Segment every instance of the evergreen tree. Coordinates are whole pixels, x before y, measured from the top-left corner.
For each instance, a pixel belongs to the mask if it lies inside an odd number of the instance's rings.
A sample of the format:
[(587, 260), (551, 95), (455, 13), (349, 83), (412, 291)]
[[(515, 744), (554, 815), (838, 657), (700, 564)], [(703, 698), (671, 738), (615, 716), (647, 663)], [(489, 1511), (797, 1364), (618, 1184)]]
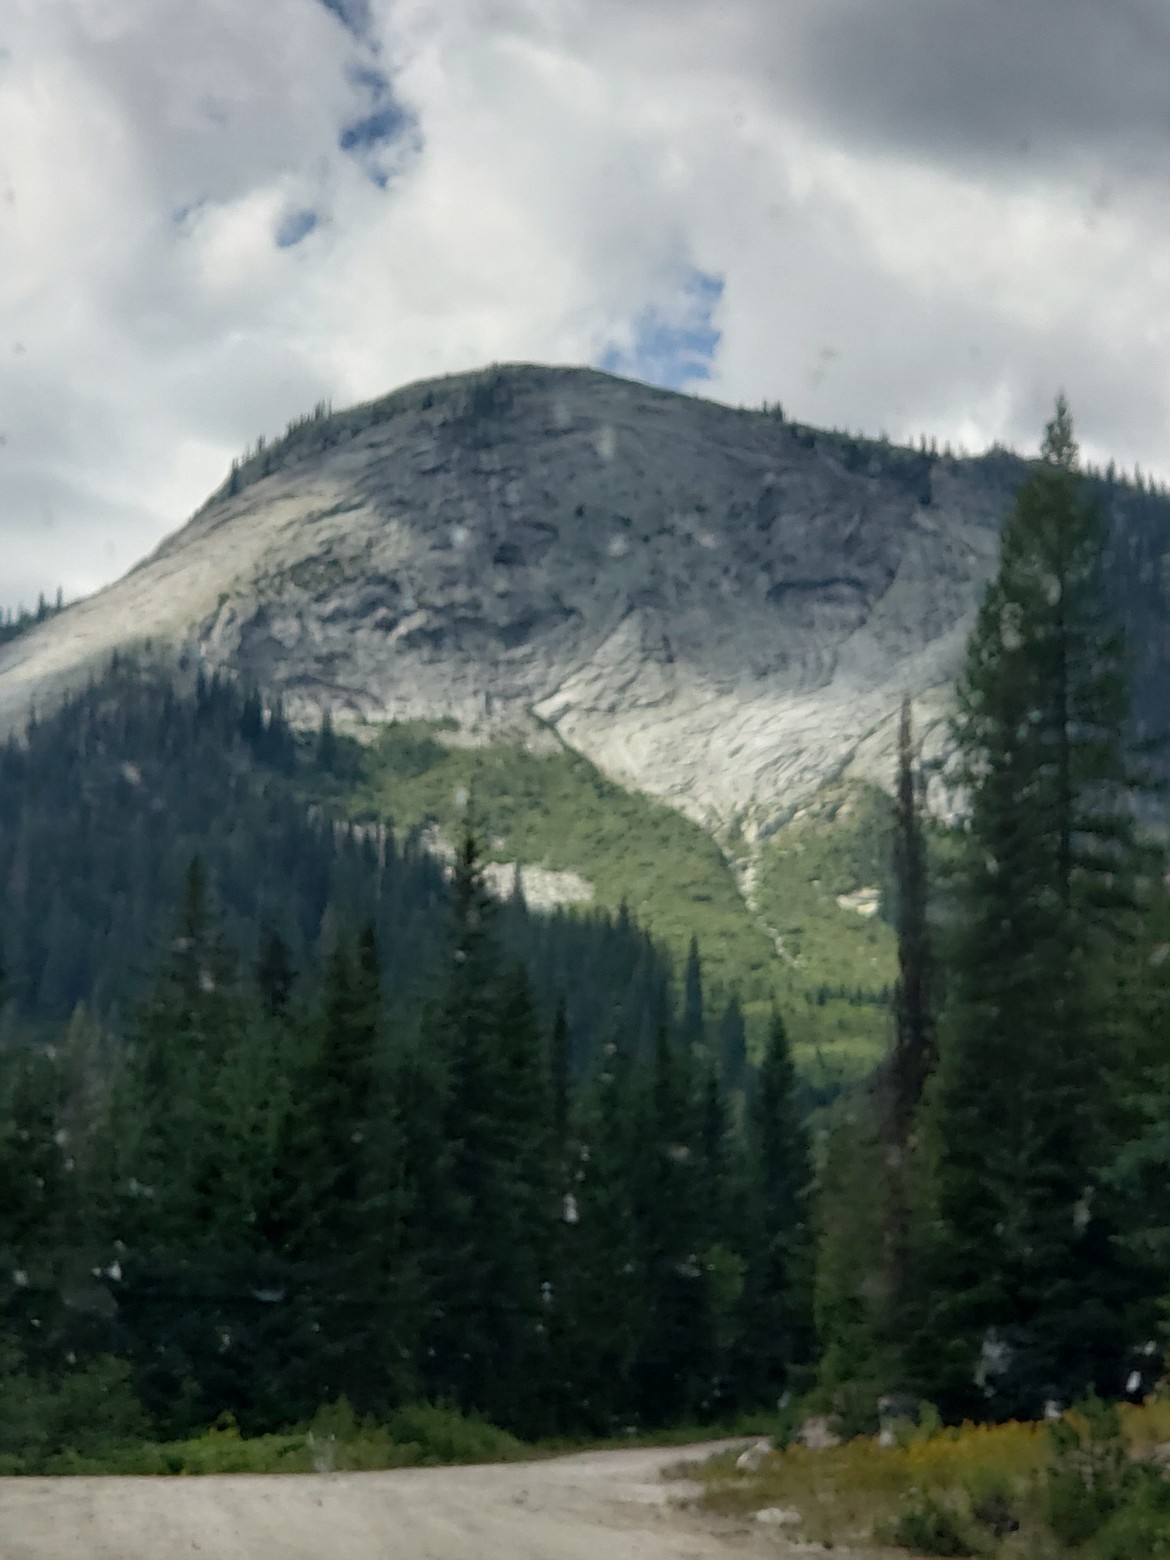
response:
[(1123, 965), (1145, 861), (1136, 841), (1129, 794), (1136, 778), (1128, 747), (1127, 663), (1108, 598), (1103, 520), (1083, 495), (1068, 406), (1061, 396), (1045, 436), (1042, 465), (1023, 485), (1003, 531), (1000, 568), (983, 601), (958, 689), (955, 732), (970, 804), (957, 887), (958, 921), (951, 954), (953, 989), (933, 1106), (932, 1230), (928, 1313), (920, 1344), (921, 1368), (949, 1412), (1037, 1413), (1047, 1398), (1069, 1401), (1095, 1383), (1108, 1392), (1117, 1376), (1123, 1344), (1117, 1320), (1128, 1282), (1101, 1196), (1101, 1166), (1110, 1155), (1108, 1088), (1123, 1046), (1114, 972)]
[(933, 959), (927, 915), (927, 866), (921, 800), (913, 766), (910, 701), (903, 701), (899, 730), (897, 787), (894, 811), (893, 852), (897, 896), (898, 976), (894, 994), (895, 1041), (889, 1066), (890, 1142), (900, 1159), (905, 1156), (925, 1086), (937, 1060), (933, 980)]
[(652, 1067), (644, 1081), (633, 1166), (635, 1208), (647, 1303), (646, 1318), (636, 1365), (641, 1415), (650, 1423), (664, 1423), (697, 1416), (711, 1392), (715, 1363), (709, 1277), (704, 1264), (704, 1200), (699, 1126), (691, 1051), (674, 1046), (664, 1023), (656, 1033)]
[(900, 1338), (891, 1337), (890, 1268), (887, 1228), (889, 1216), (888, 1103), (878, 1080), (837, 1102), (818, 1177), (817, 1200), (818, 1237), (815, 1268), (815, 1322), (820, 1348), (816, 1375), (818, 1391), (833, 1408), (847, 1434), (872, 1433), (877, 1429), (879, 1399), (900, 1384), (905, 1374)]
[(881, 1311), (876, 1328), (895, 1359), (904, 1348), (911, 1326), (910, 1313), (917, 1300), (909, 1268), (911, 1256), (910, 1161), (923, 1094), (937, 1061), (932, 948), (927, 916), (927, 866), (921, 800), (913, 766), (910, 701), (905, 699), (901, 709), (893, 837), (893, 859), (897, 898), (898, 976), (894, 993), (894, 1042), (878, 1083), (885, 1165), (885, 1229), (887, 1272), (881, 1291)]
[(323, 714), (319, 731), (316, 752), (316, 766), (322, 771), (328, 774), (333, 774), (337, 768), (338, 758), (338, 743), (333, 723), (332, 711), (327, 707)]
[(693, 935), (689, 945), (684, 978), (684, 993), (682, 1023), (683, 1042), (691, 1049), (703, 1045), (705, 1028), (704, 1002), (701, 960), (697, 940)]
[(65, 1319), (61, 1303), (62, 1258), (70, 1188), (59, 1136), (61, 1079), (57, 1056), (43, 1049), (0, 1050), (0, 1351), (12, 1344), (38, 1364), (56, 1363)]
[(751, 1173), (755, 1184), (755, 1238), (745, 1276), (743, 1349), (747, 1358), (746, 1368), (756, 1372), (757, 1390), (766, 1401), (792, 1385), (794, 1368), (808, 1365), (813, 1355), (813, 1243), (809, 1202), (812, 1178), (808, 1138), (796, 1106), (795, 1073), (786, 1028), (778, 1011), (773, 1007), (764, 1056), (749, 1100), (748, 1126)]
[(251, 1240), (251, 1213), (263, 1192), (245, 1178), (255, 1170), (255, 1156), (232, 1131), (229, 1121), (253, 1142), (254, 1111), (271, 1098), (272, 1073), (257, 1080), (257, 1094), (244, 1096), (242, 1072), (235, 1088), (224, 1089), (232, 1058), (244, 1050), (246, 1017), (234, 985), (230, 958), (212, 913), (202, 863), (196, 857), (188, 868), (177, 930), (155, 992), (141, 1012), (113, 1089), (102, 1159), (108, 1266), (144, 1402), (168, 1433), (183, 1433), (225, 1406), (240, 1407), (255, 1393), (251, 1350), (235, 1351), (240, 1332), (228, 1318), (242, 1281), (239, 1267)]
[(719, 1021), (718, 1030), (719, 1055), (724, 1083), (728, 1090), (742, 1089), (747, 1068), (746, 1033), (742, 1010), (737, 995), (733, 994), (729, 1000)]
[(437, 1383), (457, 1403), (517, 1428), (531, 1429), (537, 1410), (532, 1388), (543, 1346), (539, 1308), (552, 1216), (550, 1118), (539, 1028), (525, 973), (513, 968), (502, 981), (498, 969), (499, 952), (490, 926), (495, 913), (484, 884), (478, 842), (469, 826), (459, 846), (453, 884), (455, 931), (451, 970), (443, 999), (432, 1010), (428, 1042), (441, 1048), (446, 1058), (446, 1134), (449, 1145), (449, 1183), (443, 1194), (449, 1246), (435, 1281), (431, 1344)]
[(567, 1141), (571, 1101), (571, 1051), (564, 997), (558, 997), (552, 1031), (550, 1053), (554, 1143), (559, 1154), (563, 1155)]
[(265, 1009), (273, 1017), (282, 1017), (287, 1011), (296, 975), (288, 945), (275, 928), (269, 926), (264, 929), (256, 969), (256, 980)]
[(560, 1185), (560, 1218), (554, 1233), (553, 1275), (545, 1295), (551, 1335), (549, 1388), (560, 1429), (605, 1435), (628, 1423), (636, 1411), (633, 1376), (638, 1344), (645, 1322), (645, 1301), (631, 1183), (637, 1125), (634, 1095), (634, 1068), (629, 1049), (611, 1040), (603, 1046), (595, 1074), (583, 1095), (573, 1137), (574, 1155), (566, 1160)]
[(736, 1139), (718, 1060), (709, 1056), (700, 1071), (699, 1136), (700, 1253), (711, 1320), (713, 1355), (711, 1378), (707, 1395), (699, 1403), (705, 1416), (730, 1408), (735, 1389), (735, 1353), (743, 1295), (750, 1224), (746, 1215), (747, 1167)]
[(491, 1354), (496, 1383), (492, 1408), (497, 1416), (526, 1435), (535, 1435), (551, 1428), (541, 1389), (548, 1373), (548, 1326), (543, 1314), (542, 1285), (551, 1282), (556, 1203), (556, 1156), (544, 1047), (527, 972), (522, 964), (514, 962), (504, 974), (498, 999), (497, 1038), (501, 1059), (501, 1199), (493, 1244), (498, 1244), (495, 1300), (501, 1311), (501, 1329)]

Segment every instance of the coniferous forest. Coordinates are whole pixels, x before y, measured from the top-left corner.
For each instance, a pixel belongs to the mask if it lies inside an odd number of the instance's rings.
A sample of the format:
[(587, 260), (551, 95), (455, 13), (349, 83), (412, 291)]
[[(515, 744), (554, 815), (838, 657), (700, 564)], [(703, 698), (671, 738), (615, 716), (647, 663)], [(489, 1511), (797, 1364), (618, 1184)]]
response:
[(343, 823), (310, 799), (322, 774), (344, 779), (345, 747), (327, 726), (314, 738), (292, 731), (278, 704), (226, 677), (123, 661), (0, 751), (0, 871), (5, 1012), (0, 1087), (0, 1466), (25, 1469), (118, 1438), (180, 1439), (230, 1415), (247, 1435), (303, 1424), (338, 1398), (379, 1422), (414, 1403), (442, 1404), (530, 1439), (721, 1422), (752, 1411), (828, 1413), (845, 1434), (871, 1431), (890, 1404), (934, 1404), (944, 1420), (1035, 1418), (1088, 1396), (1143, 1395), (1161, 1374), (1170, 1279), (1170, 917), (1158, 752), (1132, 740), (1129, 661), (1108, 588), (1105, 526), (1083, 488), (1068, 407), (1059, 400), (1037, 468), (1018, 493), (957, 688), (948, 786), (962, 822), (948, 829), (927, 817), (909, 704), (904, 708), (889, 828), (900, 961), (886, 1057), (868, 1080), (807, 1118), (781, 1011), (774, 1012), (763, 1053), (747, 1059), (735, 1010), (707, 1013), (699, 947), (680, 974), (626, 912), (545, 915), (487, 895), (473, 812), (448, 869), (378, 819)]

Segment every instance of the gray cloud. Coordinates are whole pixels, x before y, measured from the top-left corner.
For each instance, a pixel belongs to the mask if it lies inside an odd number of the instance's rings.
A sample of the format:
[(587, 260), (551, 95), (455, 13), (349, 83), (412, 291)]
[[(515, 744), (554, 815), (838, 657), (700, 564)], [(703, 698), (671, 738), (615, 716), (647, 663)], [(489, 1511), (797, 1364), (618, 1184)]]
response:
[(6, 561), (0, 603), (108, 580), (195, 509), (243, 447), (328, 396), (339, 405), (423, 376), (509, 359), (609, 363), (732, 402), (776, 401), (807, 421), (980, 445), (998, 439), (1033, 448), (1058, 384), (1068, 389), (1087, 453), (1170, 475), (1170, 202), (1166, 197), (1170, 17), (1151, 0), (720, 0), (266, 0), (265, 5), (174, 0), (8, 0), (0, 49), (0, 519)]
[(887, 0), (877, 7), (862, 0), (832, 0), (826, 4), (802, 4), (794, 32), (774, 38), (776, 56), (786, 61), (785, 90), (798, 93), (802, 110), (822, 125), (855, 140), (929, 158), (955, 160), (1022, 173), (1103, 171), (1124, 177), (1132, 172), (1166, 178), (1170, 133), (1170, 14), (1159, 0), (1001, 0)]

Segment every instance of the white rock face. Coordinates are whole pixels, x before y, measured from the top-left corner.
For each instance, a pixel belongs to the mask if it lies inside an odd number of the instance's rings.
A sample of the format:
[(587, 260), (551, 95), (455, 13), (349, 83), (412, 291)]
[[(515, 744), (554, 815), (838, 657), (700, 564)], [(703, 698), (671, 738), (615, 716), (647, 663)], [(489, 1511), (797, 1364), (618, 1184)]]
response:
[(487, 863), (484, 868), (485, 885), (494, 898), (505, 900), (514, 892), (516, 876), (518, 869), (522, 896), (531, 909), (546, 911), (567, 905), (591, 903), (596, 895), (594, 885), (575, 871), (551, 869), (531, 864), (501, 863)]
[(717, 831), (738, 820), (750, 841), (772, 830), (827, 779), (844, 774), (890, 781), (898, 704), (907, 691), (919, 700), (919, 733), (937, 742), (951, 682), (1021, 466), (1007, 459), (953, 462), (825, 434), (586, 370), (519, 367), (431, 382), (304, 429), (244, 467), (239, 492), (224, 491), (121, 581), (0, 649), (0, 724), (13, 725), (133, 642), (235, 668), (284, 698), (293, 714), (315, 722), (328, 706), (338, 721), (451, 716), (479, 737), (523, 726), (578, 749), (615, 779), (666, 800)]

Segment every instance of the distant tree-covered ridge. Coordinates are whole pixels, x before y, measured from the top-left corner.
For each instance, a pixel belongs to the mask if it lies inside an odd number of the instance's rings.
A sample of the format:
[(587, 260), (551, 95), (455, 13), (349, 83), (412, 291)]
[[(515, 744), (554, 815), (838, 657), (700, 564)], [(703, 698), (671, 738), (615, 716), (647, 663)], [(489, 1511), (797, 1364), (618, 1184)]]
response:
[(4, 644), (18, 637), (45, 620), (58, 614), (65, 608), (63, 590), (59, 588), (53, 602), (49, 602), (42, 592), (34, 611), (22, 605), (14, 612), (10, 608), (0, 616), (0, 644)]
[[(0, 881), (6, 886), (0, 943), (11, 1017), (23, 1031), (51, 1034), (82, 1003), (102, 1024), (121, 1033), (153, 977), (188, 865), (198, 854), (228, 942), (249, 962), (258, 958), (268, 932), (277, 930), (301, 972), (322, 963), (341, 923), (374, 922), (390, 1011), (415, 1001), (437, 956), (444, 895), (443, 867), (409, 835), (401, 838), (373, 823), (341, 822), (305, 801), (322, 763), (320, 739), (296, 736), (276, 706), (222, 676), (177, 678), (159, 668), (123, 661), (47, 718), (32, 717), (24, 735), (0, 748)], [(578, 1065), (598, 1032), (600, 994), (617, 991), (650, 1037), (671, 979), (665, 957), (626, 915), (534, 915), (517, 899), (500, 916), (507, 951), (531, 963), (542, 1015), (549, 1019), (560, 995), (565, 998)]]

